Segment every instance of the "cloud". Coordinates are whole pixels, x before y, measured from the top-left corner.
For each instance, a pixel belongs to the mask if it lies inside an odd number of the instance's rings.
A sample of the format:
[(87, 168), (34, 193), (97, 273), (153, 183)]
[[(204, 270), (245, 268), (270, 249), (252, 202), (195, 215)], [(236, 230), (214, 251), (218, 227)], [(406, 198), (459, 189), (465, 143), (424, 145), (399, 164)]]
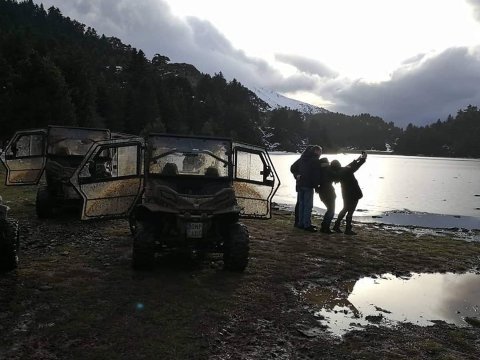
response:
[(301, 72), (312, 75), (316, 75), (322, 78), (334, 78), (338, 76), (338, 74), (319, 61), (312, 59), (296, 55), (282, 54), (276, 54), (275, 57), (276, 60), (293, 66)]
[(321, 89), (330, 95), (321, 94), (335, 104), (332, 110), (349, 114), (369, 113), (373, 115), (381, 116), (385, 121), (394, 121), (396, 125), (404, 127), (410, 123), (423, 125), (434, 122), (438, 119), (445, 120), (449, 114), (455, 115), (457, 111), (464, 108), (470, 104), (475, 105), (480, 103), (480, 53), (480, 47), (475, 49), (469, 49), (465, 47), (449, 48), (436, 56), (432, 56), (426, 59), (422, 55), (416, 63), (412, 59), (393, 73), (389, 81), (378, 83), (367, 83), (363, 81), (356, 81), (349, 84), (329, 83)]
[(473, 14), (475, 19), (480, 22), (480, 0), (465, 0), (472, 6), (473, 10)]
[(402, 65), (414, 64), (419, 62), (423, 59), (425, 58), (426, 54), (422, 53), (420, 53), (410, 58), (406, 59), (402, 62)]
[(474, 311), (474, 306), (470, 307), (469, 304), (475, 305), (480, 295), (480, 282), (478, 277), (474, 274), (466, 274), (458, 275), (452, 275), (452, 277), (446, 277), (443, 283), (444, 286), (442, 290), (443, 296), (440, 297), (440, 303), (439, 310), (442, 315), (447, 318), (451, 318), (452, 313), (461, 312), (462, 316), (469, 315), (468, 313)]
[(315, 91), (318, 87), (318, 79), (314, 78), (314, 77), (303, 74), (295, 74), (285, 78), (283, 78), (275, 84), (275, 91), (279, 92), (288, 93), (294, 93), (298, 91)]
[(234, 48), (228, 39), (209, 22), (193, 17), (183, 19), (175, 16), (168, 5), (163, 0), (74, 0), (66, 2), (61, 0), (47, 0), (43, 2), (45, 7), (53, 6), (58, 7), (64, 16), (68, 16), (96, 29), (98, 33), (120, 38), (123, 42), (143, 51), (150, 58), (156, 53), (167, 56), (174, 62), (184, 62), (192, 64), (202, 72), (212, 74), (222, 72), (226, 79), (230, 80), (234, 78), (243, 83), (258, 86), (273, 87), (284, 80), (281, 73), (264, 60), (247, 56), (243, 51)]

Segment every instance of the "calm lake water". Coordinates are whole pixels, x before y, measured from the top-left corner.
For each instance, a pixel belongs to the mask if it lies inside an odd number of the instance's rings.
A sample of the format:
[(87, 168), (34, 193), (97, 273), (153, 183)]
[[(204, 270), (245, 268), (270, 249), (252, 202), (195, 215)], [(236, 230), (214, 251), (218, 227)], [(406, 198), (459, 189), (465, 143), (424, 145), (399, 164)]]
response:
[[(371, 221), (391, 223), (402, 225), (414, 225), (430, 227), (458, 227), (470, 229), (480, 229), (480, 159), (461, 159), (399, 156), (395, 155), (369, 154), (366, 163), (355, 173), (364, 194), (358, 205), (355, 218), (358, 221)], [(270, 154), (282, 184), (274, 198), (275, 202), (289, 206), (294, 206), (296, 201), (295, 181), (290, 171), (290, 166), (301, 155), (297, 154), (275, 152)], [(331, 161), (337, 158), (344, 167), (359, 156), (357, 154), (324, 154)], [(342, 208), (340, 185), (336, 184), (337, 201), (336, 206), (336, 214)], [(321, 214), (325, 208), (317, 196), (315, 196), (314, 209)]]

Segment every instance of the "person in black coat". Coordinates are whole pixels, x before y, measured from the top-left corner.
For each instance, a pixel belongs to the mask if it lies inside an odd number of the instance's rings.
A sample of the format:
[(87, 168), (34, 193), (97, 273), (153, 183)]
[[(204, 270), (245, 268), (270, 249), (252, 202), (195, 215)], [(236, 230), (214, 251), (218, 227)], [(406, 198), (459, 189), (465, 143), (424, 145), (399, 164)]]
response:
[(330, 225), (335, 213), (335, 203), (336, 195), (335, 190), (333, 186), (333, 182), (336, 178), (335, 176), (335, 172), (333, 171), (327, 158), (323, 158), (319, 159), (320, 167), (318, 174), (318, 186), (316, 190), (319, 194), (320, 199), (326, 207), (326, 211), (323, 217), (321, 225), (320, 232), (328, 234), (334, 233), (330, 229)]
[(345, 167), (341, 167), (341, 163), (336, 160), (332, 161), (331, 167), (335, 174), (335, 182), (340, 182), (342, 191), (343, 203), (343, 208), (338, 215), (333, 228), (335, 232), (341, 233), (340, 224), (344, 216), (346, 215), (346, 223), (345, 234), (350, 235), (355, 235), (356, 233), (352, 231), (352, 218), (358, 202), (363, 196), (363, 194), (354, 175), (355, 172), (365, 163), (367, 156), (366, 152), (362, 152), (362, 155)]
[[(299, 210), (298, 191), (297, 176), (299, 172), (299, 166), (300, 158), (294, 162), (290, 168), (290, 170), (296, 181), (296, 186), (295, 190), (297, 193), (297, 200), (295, 205), (294, 214), (294, 227), (300, 228), (299, 227)], [(300, 157), (309, 155), (308, 154), (313, 152), (313, 145), (307, 145), (307, 146)]]
[(313, 199), (314, 189), (317, 185), (316, 169), (319, 168), (318, 162), (322, 151), (321, 147), (317, 145), (312, 145), (307, 148), (298, 160), (293, 163), (290, 169), (296, 180), (297, 200), (297, 207), (298, 220), (296, 227), (312, 232), (316, 232), (317, 231), (316, 227), (311, 224), (311, 216), (313, 205)]

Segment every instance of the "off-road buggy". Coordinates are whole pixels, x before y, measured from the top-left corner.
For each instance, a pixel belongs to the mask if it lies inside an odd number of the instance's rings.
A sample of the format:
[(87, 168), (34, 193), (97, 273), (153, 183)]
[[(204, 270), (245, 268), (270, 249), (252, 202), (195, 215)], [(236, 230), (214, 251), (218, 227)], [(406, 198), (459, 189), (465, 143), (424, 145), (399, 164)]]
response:
[[(129, 217), (134, 238), (133, 245), (132, 266), (136, 269), (148, 269), (153, 267), (158, 253), (173, 249), (199, 253), (216, 252), (223, 253), (224, 267), (229, 270), (243, 271), (248, 263), (249, 247), (249, 236), (246, 227), (239, 223), (240, 218), (268, 219), (271, 215), (271, 200), (280, 183), (266, 149), (246, 144), (233, 143), (232, 139), (154, 134), (145, 138), (101, 141), (93, 145), (80, 166), (75, 172), (71, 181), (84, 200), (82, 219)], [(105, 154), (111, 154), (111, 173), (106, 176), (91, 176), (89, 169), (104, 158)]]
[[(10, 141), (1, 157), (7, 169), (6, 185), (35, 185), (39, 183), (43, 173), (45, 170), (45, 181), (37, 188), (36, 211), (39, 218), (50, 218), (66, 208), (81, 209), (82, 203), (81, 197), (74, 189), (70, 182), (70, 178), (75, 170), (80, 164), (93, 143), (100, 140), (111, 139), (111, 132), (106, 129), (96, 129), (56, 126), (49, 126), (48, 128), (22, 131), (17, 132)], [(103, 164), (108, 161), (108, 154), (106, 154)], [(104, 165), (99, 163), (99, 167)]]
[(12, 270), (16, 268), (18, 263), (19, 242), (18, 223), (12, 219), (7, 217), (8, 207), (3, 204), (1, 196), (0, 197), (0, 273)]

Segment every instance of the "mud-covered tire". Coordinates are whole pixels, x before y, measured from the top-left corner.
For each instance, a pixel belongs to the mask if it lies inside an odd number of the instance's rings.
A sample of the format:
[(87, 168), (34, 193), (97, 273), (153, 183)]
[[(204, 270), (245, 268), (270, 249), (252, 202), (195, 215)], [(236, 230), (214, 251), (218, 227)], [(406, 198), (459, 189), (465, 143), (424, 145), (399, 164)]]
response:
[(44, 219), (53, 217), (54, 207), (54, 202), (49, 192), (47, 187), (43, 186), (38, 189), (36, 197), (36, 212), (38, 217)]
[(155, 237), (154, 226), (150, 224), (143, 222), (137, 223), (136, 231), (134, 235), (133, 245), (132, 252), (132, 268), (136, 270), (149, 270), (153, 269), (155, 262)]
[(248, 263), (249, 255), (249, 236), (247, 228), (241, 224), (233, 224), (228, 230), (228, 235), (224, 242), (224, 250), (223, 257), (225, 270), (240, 272), (244, 271)]
[(13, 270), (18, 267), (19, 240), (18, 222), (8, 219), (0, 219), (0, 272), (5, 272)]

